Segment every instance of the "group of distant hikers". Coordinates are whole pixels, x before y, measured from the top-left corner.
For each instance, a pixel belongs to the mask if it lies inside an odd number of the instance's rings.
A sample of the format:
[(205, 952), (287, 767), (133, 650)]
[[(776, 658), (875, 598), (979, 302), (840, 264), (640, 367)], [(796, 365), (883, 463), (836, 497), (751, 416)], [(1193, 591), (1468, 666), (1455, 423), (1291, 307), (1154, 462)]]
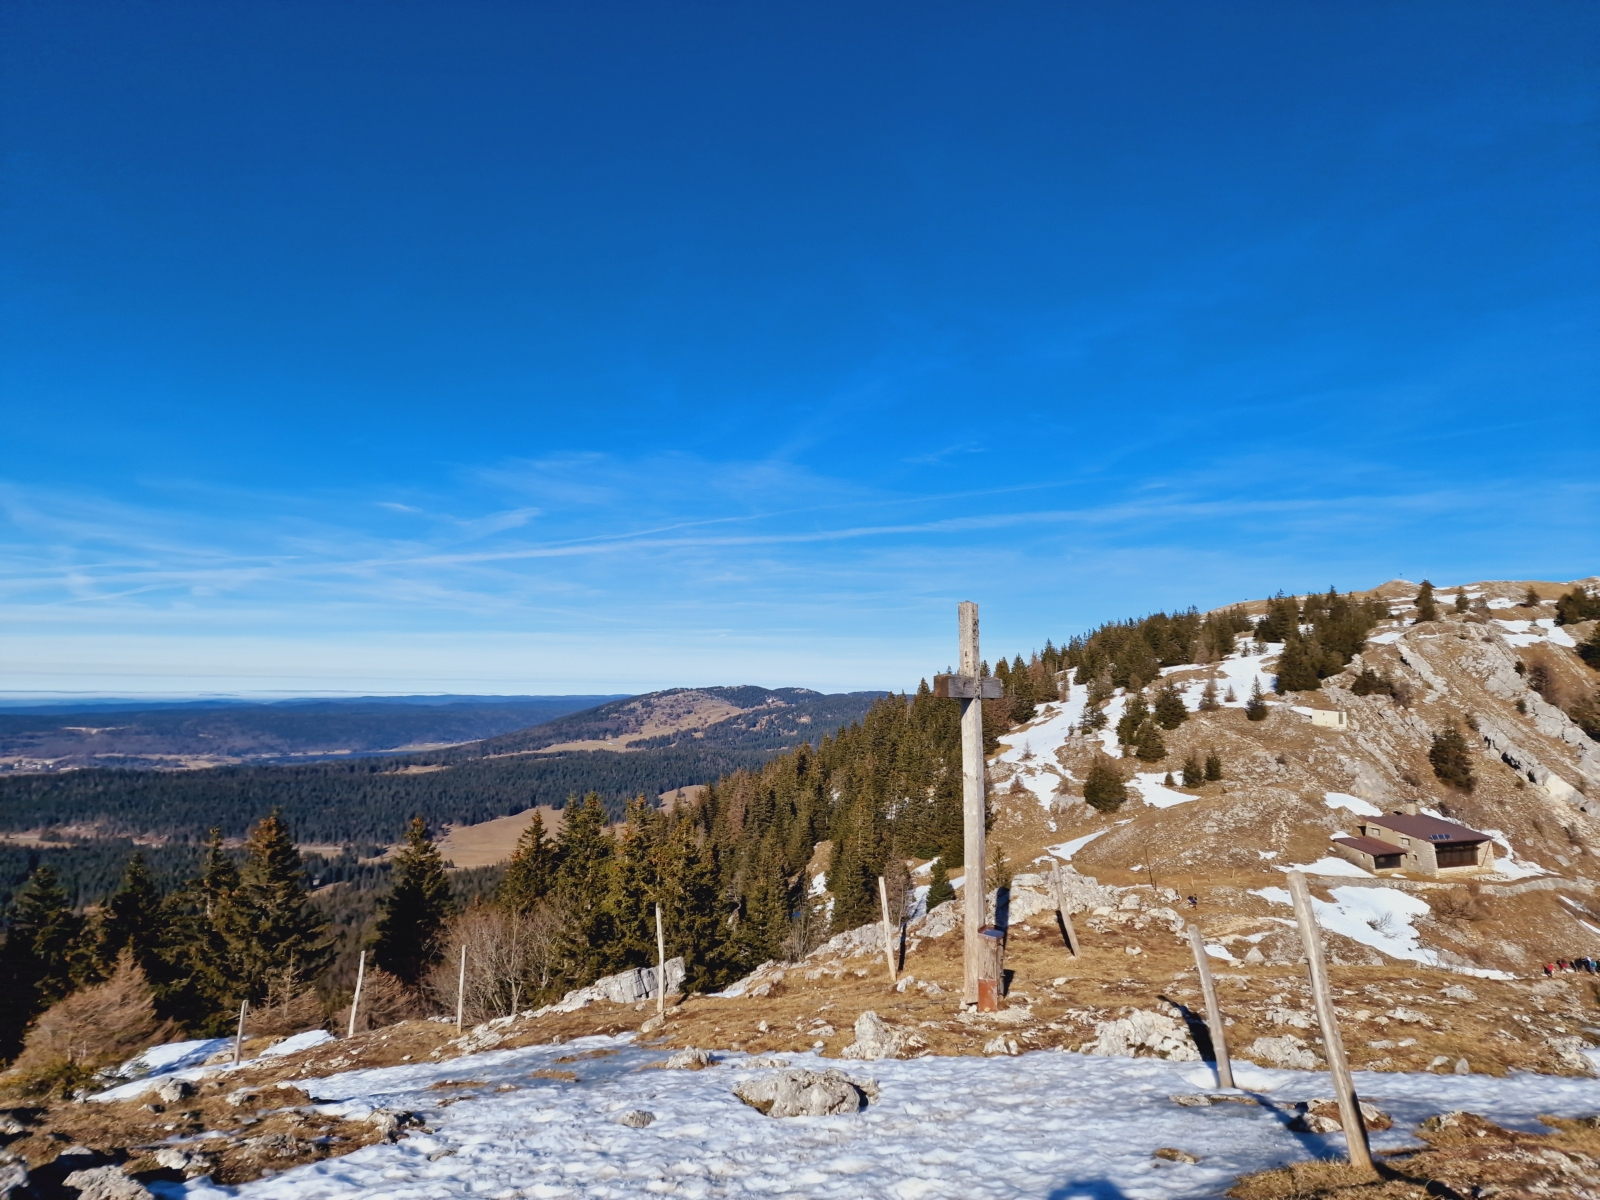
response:
[(1543, 968), (1546, 977), (1552, 977), (1558, 973), (1565, 973), (1586, 972), (1590, 974), (1600, 973), (1600, 961), (1589, 957), (1582, 957), (1571, 960), (1562, 959), (1552, 963), (1546, 963)]

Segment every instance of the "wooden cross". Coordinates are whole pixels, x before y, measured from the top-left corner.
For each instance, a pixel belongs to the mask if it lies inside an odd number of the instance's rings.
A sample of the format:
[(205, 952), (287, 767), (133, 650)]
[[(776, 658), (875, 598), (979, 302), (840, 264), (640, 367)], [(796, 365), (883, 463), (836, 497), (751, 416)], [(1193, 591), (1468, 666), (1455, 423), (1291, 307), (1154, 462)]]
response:
[(983, 743), (982, 698), (997, 699), (1003, 695), (1003, 684), (997, 679), (980, 675), (978, 605), (972, 601), (959, 603), (959, 674), (934, 676), (934, 695), (961, 701), (961, 734), (963, 785), (964, 862), (963, 903), (964, 929), (964, 1003), (975, 1004), (978, 999), (978, 973), (982, 954), (981, 931), (986, 922), (986, 904), (985, 765)]

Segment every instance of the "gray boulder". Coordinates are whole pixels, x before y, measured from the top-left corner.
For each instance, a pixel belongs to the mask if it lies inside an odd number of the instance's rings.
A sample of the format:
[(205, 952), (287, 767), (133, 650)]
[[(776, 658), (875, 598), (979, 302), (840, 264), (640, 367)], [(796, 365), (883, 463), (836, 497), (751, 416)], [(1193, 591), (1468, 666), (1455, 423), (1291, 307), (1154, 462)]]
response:
[(152, 1194), (140, 1183), (124, 1174), (119, 1168), (110, 1165), (71, 1172), (63, 1182), (67, 1187), (78, 1189), (78, 1200), (153, 1200)]
[(861, 1111), (878, 1092), (873, 1081), (859, 1082), (834, 1069), (821, 1073), (800, 1069), (771, 1072), (739, 1083), (733, 1091), (740, 1100), (770, 1117), (823, 1116), (852, 1114)]

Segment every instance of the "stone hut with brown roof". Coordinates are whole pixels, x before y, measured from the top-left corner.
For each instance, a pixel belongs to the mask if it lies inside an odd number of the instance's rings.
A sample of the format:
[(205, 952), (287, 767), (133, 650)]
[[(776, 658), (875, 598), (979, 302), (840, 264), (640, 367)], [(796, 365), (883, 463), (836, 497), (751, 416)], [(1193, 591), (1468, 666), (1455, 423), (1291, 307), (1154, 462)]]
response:
[(1490, 836), (1456, 823), (1416, 813), (1414, 804), (1407, 804), (1404, 810), (1366, 819), (1358, 828), (1360, 836), (1333, 838), (1334, 852), (1372, 872), (1407, 871), (1430, 875), (1463, 873), (1493, 870), (1493, 841)]

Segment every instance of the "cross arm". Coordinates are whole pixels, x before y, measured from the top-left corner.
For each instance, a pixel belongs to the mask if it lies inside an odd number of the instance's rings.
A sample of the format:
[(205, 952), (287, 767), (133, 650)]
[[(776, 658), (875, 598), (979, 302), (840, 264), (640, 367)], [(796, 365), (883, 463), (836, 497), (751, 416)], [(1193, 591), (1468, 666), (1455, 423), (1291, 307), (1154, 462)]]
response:
[(978, 678), (957, 674), (933, 676), (933, 694), (941, 698), (964, 699), (998, 699), (1004, 697), (1003, 683), (995, 677)]

